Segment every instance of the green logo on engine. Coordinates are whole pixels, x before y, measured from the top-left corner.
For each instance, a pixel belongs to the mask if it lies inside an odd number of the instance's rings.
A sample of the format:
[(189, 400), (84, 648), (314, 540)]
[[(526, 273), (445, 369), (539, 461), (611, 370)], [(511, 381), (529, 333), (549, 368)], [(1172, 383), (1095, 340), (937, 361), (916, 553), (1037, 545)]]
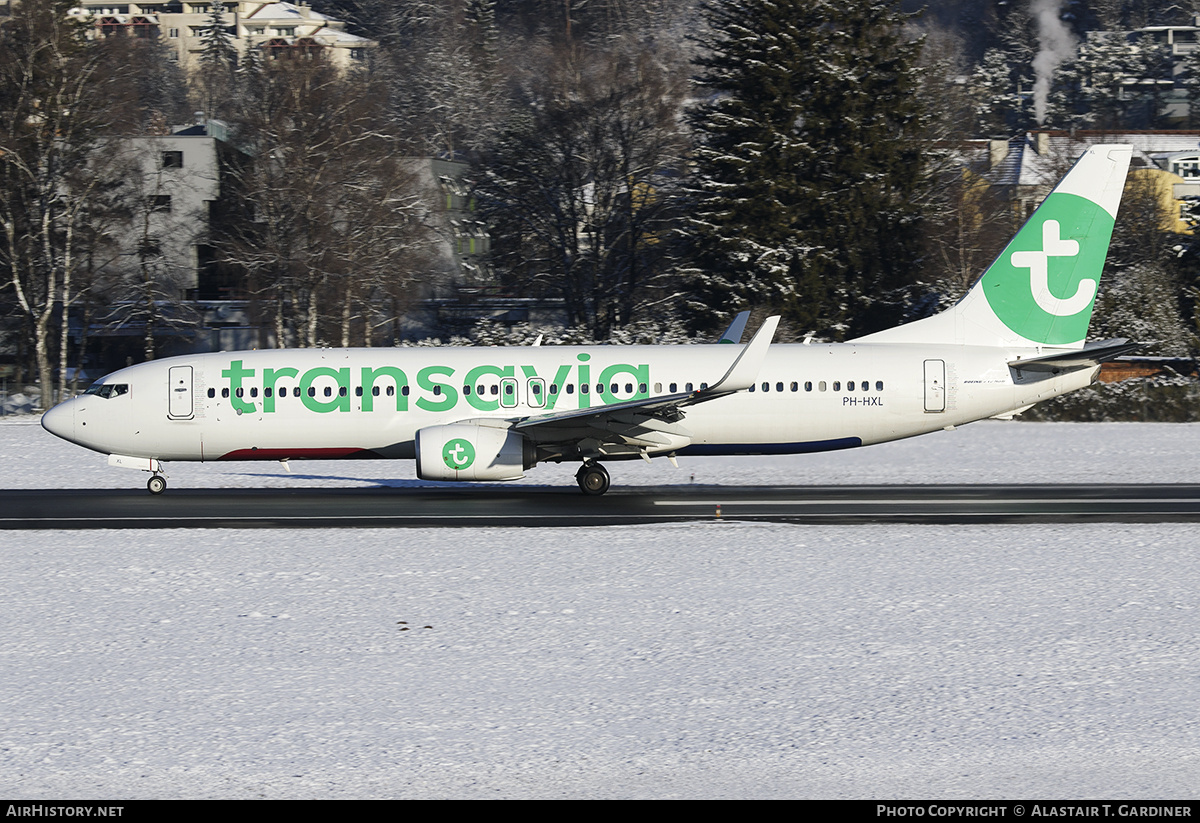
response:
[(1052, 193), (983, 276), (983, 293), (996, 316), (1010, 329), (1028, 340), (1051, 345), (1077, 343), (1085, 338), (1114, 223), (1110, 213), (1091, 201), (1073, 194)]
[(442, 451), (444, 463), (451, 469), (458, 471), (464, 470), (471, 466), (475, 459), (475, 451), (472, 445), (465, 439), (457, 438), (447, 442)]

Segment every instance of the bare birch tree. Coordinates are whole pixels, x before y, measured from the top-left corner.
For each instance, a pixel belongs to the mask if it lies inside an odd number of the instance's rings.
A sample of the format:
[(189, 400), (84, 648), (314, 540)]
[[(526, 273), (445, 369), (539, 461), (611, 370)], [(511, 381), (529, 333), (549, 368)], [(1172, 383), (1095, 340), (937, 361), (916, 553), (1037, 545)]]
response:
[(83, 254), (90, 200), (105, 183), (105, 168), (88, 162), (94, 139), (110, 121), (110, 108), (97, 91), (100, 51), (85, 39), (82, 27), (67, 16), (68, 0), (26, 0), (0, 28), (0, 229), (0, 260), (5, 270), (5, 283), (32, 340), (43, 408), (52, 404), (54, 383), (54, 348), (59, 346), (59, 389), (65, 380), (65, 340), (69, 309), (76, 296), (75, 276)]
[(237, 124), (238, 139), (252, 157), (237, 181), (250, 213), (221, 244), (229, 261), (245, 270), (273, 328), (276, 345), (316, 346), (339, 340), (346, 344), (369, 337), (368, 307), (376, 303), (380, 290), (413, 277), (412, 265), (426, 241), (411, 168), (398, 159), (397, 142), (389, 130), (381, 99), (364, 76), (344, 76), (322, 61), (277, 61), (263, 67), (261, 75), (247, 86), (255, 88)]

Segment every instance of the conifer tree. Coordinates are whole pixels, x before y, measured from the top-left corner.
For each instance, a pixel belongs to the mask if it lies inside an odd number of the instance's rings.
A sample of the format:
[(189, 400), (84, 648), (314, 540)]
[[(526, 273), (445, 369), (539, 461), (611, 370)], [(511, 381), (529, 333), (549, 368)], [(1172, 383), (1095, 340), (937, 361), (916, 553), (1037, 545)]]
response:
[(228, 100), (234, 80), (238, 56), (234, 35), (229, 33), (224, 2), (216, 0), (210, 4), (200, 35), (202, 48), (199, 58), (201, 75), (200, 79), (206, 112), (210, 117), (226, 113), (218, 110), (223, 102)]
[(917, 140), (922, 123), (913, 71), (921, 43), (910, 41), (902, 29), (906, 18), (890, 0), (737, 0), (706, 5), (711, 34), (705, 38), (700, 87), (710, 101), (694, 112), (694, 124), (700, 136), (694, 210), (693, 323), (709, 327), (740, 308), (762, 304), (784, 313), (797, 332), (816, 331), (839, 339), (895, 320), (897, 295), (910, 281), (918, 247), (919, 195), (923, 177)]

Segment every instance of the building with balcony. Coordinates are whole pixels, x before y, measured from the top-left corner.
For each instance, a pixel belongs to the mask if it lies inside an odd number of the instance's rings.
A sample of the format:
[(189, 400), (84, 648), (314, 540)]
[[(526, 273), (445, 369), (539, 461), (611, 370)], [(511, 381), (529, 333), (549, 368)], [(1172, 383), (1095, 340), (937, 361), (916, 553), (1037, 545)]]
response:
[[(257, 47), (268, 60), (321, 54), (338, 68), (349, 69), (363, 62), (376, 42), (347, 32), (345, 23), (314, 11), (308, 3), (258, 2), (251, 0), (233, 0), (224, 3), (224, 26), (240, 56)], [(97, 34), (104, 36), (121, 35), (142, 38), (157, 38), (170, 45), (179, 64), (189, 72), (197, 67), (204, 45), (203, 35), (209, 24), (211, 2), (184, 2), (180, 0), (149, 0), (145, 2), (115, 3), (108, 0), (80, 0), (72, 15), (94, 25)]]

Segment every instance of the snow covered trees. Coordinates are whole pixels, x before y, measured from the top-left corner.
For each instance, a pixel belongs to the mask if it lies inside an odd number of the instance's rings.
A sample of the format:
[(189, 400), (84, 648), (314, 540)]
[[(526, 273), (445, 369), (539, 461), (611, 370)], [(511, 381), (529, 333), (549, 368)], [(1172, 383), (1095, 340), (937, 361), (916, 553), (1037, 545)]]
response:
[(410, 164), (405, 162), (384, 116), (381, 91), (362, 77), (344, 75), (324, 61), (273, 61), (250, 83), (235, 125), (238, 144), (250, 158), (235, 174), (245, 216), (230, 222), (230, 234), (217, 240), (226, 262), (244, 271), (278, 345), (371, 344), (372, 310), (387, 302), (380, 297), (412, 283), (414, 262), (426, 242)]
[(226, 20), (227, 12), (221, 0), (216, 0), (209, 5), (200, 36), (203, 47), (199, 58), (200, 72), (198, 79), (199, 90), (203, 97), (205, 112), (210, 116), (223, 115), (223, 103), (228, 100), (233, 86), (238, 59), (234, 35), (230, 32), (231, 22)]
[[(610, 65), (593, 62), (584, 83), (564, 83), (561, 75), (537, 90), (526, 104), (524, 121), (508, 131), (482, 162), (477, 190), (482, 214), (492, 222), (493, 258), (507, 284), (530, 293), (562, 298), (570, 325), (584, 325), (598, 341), (651, 307), (659, 281), (670, 268), (671, 234), (677, 212), (675, 188), (682, 163), (683, 140), (676, 118), (681, 90), (650, 56), (609, 52)], [(576, 65), (558, 65), (558, 73), (574, 74)]]
[(742, 307), (764, 304), (782, 312), (798, 332), (814, 331), (836, 337), (868, 331), (890, 320), (889, 298), (909, 282), (908, 268), (917, 256), (918, 195), (923, 178), (918, 136), (922, 120), (915, 92), (914, 66), (920, 47), (902, 28), (907, 17), (886, 0), (735, 0), (706, 6), (711, 33), (705, 37), (699, 88), (707, 101), (695, 112), (694, 123), (700, 137), (692, 228), (696, 237), (693, 311), (698, 325), (712, 325)]
[(25, 327), (41, 387), (43, 408), (51, 405), (55, 371), (53, 357), (56, 344), (61, 354), (58, 372), (60, 384), (65, 378), (67, 312), (77, 296), (77, 281), (92, 233), (90, 224), (100, 191), (111, 182), (104, 165), (90, 162), (95, 141), (113, 115), (99, 86), (100, 51), (85, 40), (81, 26), (67, 18), (68, 0), (26, 0), (0, 27), (0, 263), (3, 267), (3, 285)]

